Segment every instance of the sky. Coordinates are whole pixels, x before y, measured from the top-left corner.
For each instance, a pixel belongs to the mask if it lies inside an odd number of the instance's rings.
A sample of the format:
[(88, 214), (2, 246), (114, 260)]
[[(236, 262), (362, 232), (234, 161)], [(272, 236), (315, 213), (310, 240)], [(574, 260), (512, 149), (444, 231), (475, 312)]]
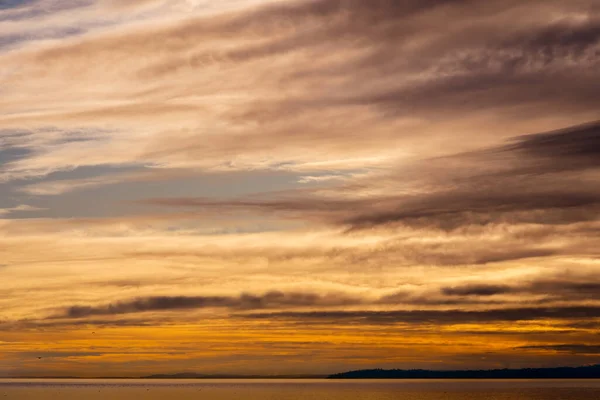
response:
[(364, 368), (421, 368), (438, 369), (570, 366), (600, 363), (600, 3), (593, 0), (417, 0), (0, 0), (0, 376), (132, 376), (184, 372), (232, 374), (325, 374)]

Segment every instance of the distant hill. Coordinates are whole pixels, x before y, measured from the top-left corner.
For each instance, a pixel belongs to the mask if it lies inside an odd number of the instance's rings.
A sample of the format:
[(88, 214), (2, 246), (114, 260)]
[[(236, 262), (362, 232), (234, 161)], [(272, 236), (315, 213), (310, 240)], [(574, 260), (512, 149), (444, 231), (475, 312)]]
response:
[(561, 379), (574, 378), (600, 379), (600, 363), (599, 365), (575, 367), (539, 368), (509, 369), (479, 370), (449, 370), (445, 371), (435, 370), (424, 370), (420, 369), (410, 370), (393, 369), (389, 370), (377, 369), (358, 370), (335, 374), (328, 376), (329, 379)]

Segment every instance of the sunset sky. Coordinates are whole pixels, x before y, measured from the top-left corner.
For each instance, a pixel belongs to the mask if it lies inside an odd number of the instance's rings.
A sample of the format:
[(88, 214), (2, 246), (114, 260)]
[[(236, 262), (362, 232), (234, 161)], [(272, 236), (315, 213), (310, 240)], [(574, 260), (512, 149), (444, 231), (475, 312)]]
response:
[(421, 368), (440, 369), (583, 365), (600, 363), (600, 1), (589, 0), (0, 0), (0, 376), (139, 376), (157, 373), (324, 374), (364, 368)]

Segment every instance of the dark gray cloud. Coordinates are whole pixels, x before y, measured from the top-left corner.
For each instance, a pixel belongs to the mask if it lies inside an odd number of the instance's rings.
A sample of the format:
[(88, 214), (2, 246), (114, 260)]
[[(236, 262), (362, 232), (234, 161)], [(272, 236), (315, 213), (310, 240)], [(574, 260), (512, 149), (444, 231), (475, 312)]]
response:
[(542, 170), (536, 172), (551, 172), (575, 170), (581, 170), (600, 167), (600, 122), (596, 121), (587, 124), (549, 132), (522, 136), (515, 139), (515, 143), (506, 147), (504, 151), (523, 153), (525, 157), (531, 158), (533, 162), (537, 162), (531, 170), (536, 173), (535, 168)]
[(600, 345), (578, 344), (557, 344), (553, 345), (533, 345), (517, 347), (516, 349), (523, 350), (538, 350), (551, 351), (563, 353), (578, 354), (600, 354)]
[(497, 295), (511, 294), (530, 295), (542, 295), (546, 301), (552, 300), (557, 301), (568, 301), (585, 300), (592, 301), (597, 300), (600, 292), (600, 283), (598, 275), (589, 275), (576, 277), (566, 276), (559, 277), (543, 278), (526, 282), (511, 285), (503, 284), (496, 284), (478, 283), (459, 286), (444, 287), (439, 291), (446, 296), (462, 296), (485, 297)]
[(451, 296), (440, 296), (436, 293), (427, 293), (423, 294), (413, 293), (406, 291), (402, 291), (392, 294), (383, 296), (372, 303), (376, 304), (395, 305), (418, 307), (445, 306), (466, 306), (501, 305), (506, 303), (504, 302), (489, 300), (485, 300), (473, 297), (471, 298), (465, 296), (461, 297)]
[(362, 300), (348, 296), (329, 294), (323, 295), (297, 292), (287, 293), (276, 291), (272, 291), (262, 295), (243, 294), (238, 296), (162, 296), (138, 298), (132, 300), (122, 301), (100, 306), (73, 306), (66, 309), (64, 313), (55, 317), (79, 318), (102, 315), (115, 315), (144, 312), (210, 308), (222, 308), (242, 310), (288, 307), (335, 306), (341, 306), (349, 304), (360, 304)]
[[(468, 223), (483, 224), (497, 222), (505, 218), (515, 220), (531, 218), (533, 222), (542, 222), (546, 217), (545, 213), (521, 217), (520, 212), (546, 211), (567, 222), (574, 220), (588, 220), (597, 215), (600, 202), (600, 194), (591, 189), (588, 193), (582, 188), (580, 193), (569, 190), (554, 190), (550, 192), (540, 192), (524, 189), (519, 193), (515, 187), (512, 192), (500, 186), (495, 190), (484, 188), (467, 191), (444, 192), (418, 197), (411, 199), (399, 198), (396, 206), (384, 211), (367, 212), (353, 216), (348, 216), (343, 223), (356, 228), (363, 228), (400, 222), (410, 224), (434, 224), (440, 227), (454, 228)], [(571, 213), (567, 211), (587, 209), (590, 214)]]
[(549, 132), (523, 136), (518, 138), (518, 144), (513, 148), (525, 151), (539, 156), (555, 158), (583, 158), (587, 161), (593, 162), (593, 166), (600, 167), (600, 162), (597, 157), (600, 156), (600, 121), (596, 121), (587, 124)]
[(572, 276), (541, 277), (532, 280), (507, 284), (483, 282), (477, 282), (451, 286), (443, 286), (438, 289), (430, 289), (421, 294), (418, 289), (411, 291), (404, 290), (399, 292), (381, 297), (376, 303), (417, 307), (444, 306), (461, 305), (467, 307), (495, 306), (502, 305), (507, 307), (524, 302), (545, 306), (551, 304), (591, 304), (596, 304), (600, 290), (599, 276), (595, 274)]
[(556, 279), (542, 280), (534, 282), (530, 285), (529, 289), (533, 291), (552, 293), (566, 292), (573, 295), (591, 296), (590, 297), (600, 293), (600, 283), (597, 276), (590, 276), (587, 280), (573, 281)]
[(531, 307), (478, 310), (453, 309), (447, 310), (409, 310), (387, 311), (343, 311), (287, 312), (257, 313), (235, 314), (239, 318), (285, 320), (307, 323), (312, 322), (337, 323), (392, 324), (402, 323), (409, 324), (421, 324), (444, 325), (467, 323), (481, 323), (547, 320), (587, 320), (600, 317), (600, 306), (574, 306), (572, 307)]
[(510, 286), (505, 285), (477, 284), (468, 285), (453, 287), (446, 287), (441, 290), (444, 295), (453, 296), (490, 296), (500, 294), (510, 293), (515, 289)]

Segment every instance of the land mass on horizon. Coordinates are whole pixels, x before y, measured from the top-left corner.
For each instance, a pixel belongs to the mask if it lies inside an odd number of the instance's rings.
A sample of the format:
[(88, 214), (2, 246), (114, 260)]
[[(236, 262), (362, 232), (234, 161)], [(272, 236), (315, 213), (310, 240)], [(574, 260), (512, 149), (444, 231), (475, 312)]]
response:
[(595, 365), (572, 367), (532, 368), (510, 369), (474, 370), (432, 370), (414, 369), (410, 370), (394, 369), (369, 369), (352, 371), (335, 374), (328, 376), (329, 379), (584, 379), (600, 379), (600, 364)]
[(20, 376), (6, 377), (12, 379), (326, 379), (468, 379), (600, 379), (600, 364), (586, 366), (535, 368), (475, 370), (436, 370), (414, 369), (370, 369), (356, 370), (333, 374), (281, 374), (277, 375), (251, 374), (202, 373), (190, 372), (155, 374), (137, 377), (125, 376), (84, 377), (72, 376)]

